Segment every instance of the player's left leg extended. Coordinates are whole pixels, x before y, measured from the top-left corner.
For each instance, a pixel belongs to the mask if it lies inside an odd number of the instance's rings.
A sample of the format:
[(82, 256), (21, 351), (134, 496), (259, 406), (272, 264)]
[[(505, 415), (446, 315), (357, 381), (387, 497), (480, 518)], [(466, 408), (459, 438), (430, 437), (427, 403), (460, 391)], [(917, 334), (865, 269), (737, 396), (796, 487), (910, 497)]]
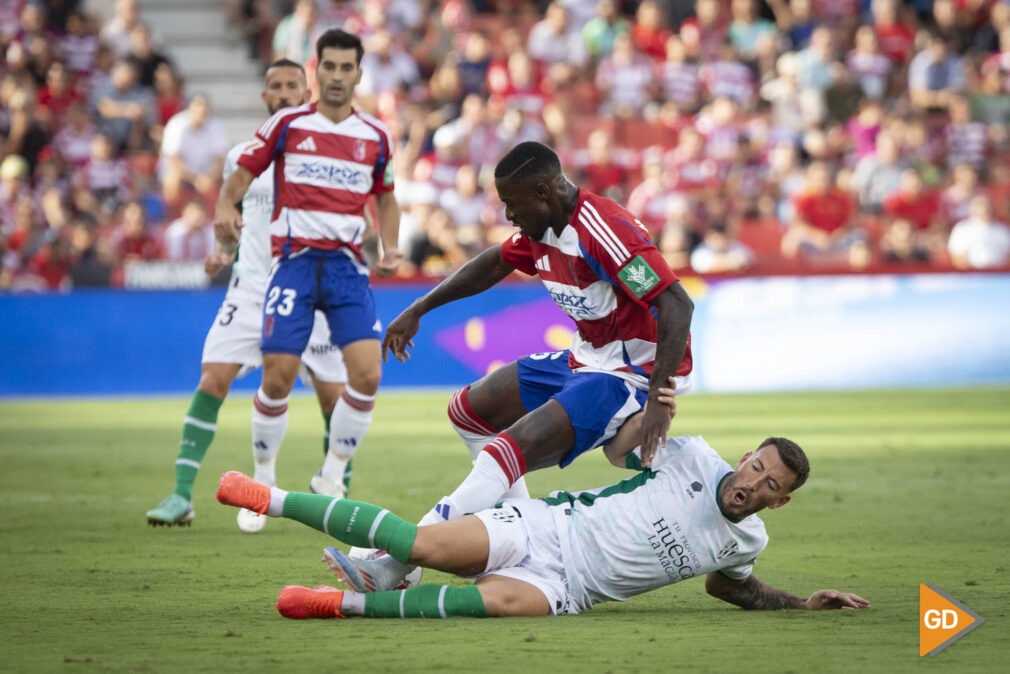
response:
[[(376, 505), (316, 494), (290, 493), (258, 483), (247, 476), (233, 471), (222, 476), (216, 499), (225, 504), (247, 508), (271, 516), (293, 519), (325, 533), (347, 544), (382, 547), (398, 560), (457, 574), (474, 575), (487, 568), (489, 554), (489, 540), (486, 528), (477, 517), (466, 517), (434, 526), (420, 528)], [(294, 586), (282, 589), (277, 606), (282, 615), (294, 618), (363, 616), (368, 617), (479, 617), (511, 615), (545, 615), (550, 612), (547, 600), (534, 586), (507, 578), (488, 575), (478, 585), (462, 588), (432, 585), (420, 586), (401, 591), (362, 593), (334, 591), (330, 588), (311, 589)]]

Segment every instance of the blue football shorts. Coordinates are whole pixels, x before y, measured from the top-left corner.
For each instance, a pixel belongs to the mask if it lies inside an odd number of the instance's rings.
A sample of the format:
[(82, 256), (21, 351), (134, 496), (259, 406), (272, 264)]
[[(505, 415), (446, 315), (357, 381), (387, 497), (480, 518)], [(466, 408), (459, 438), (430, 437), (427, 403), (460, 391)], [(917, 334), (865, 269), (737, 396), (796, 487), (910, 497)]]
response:
[(381, 338), (381, 325), (376, 316), (375, 305), (367, 275), (360, 272), (361, 266), (355, 263), (344, 250), (327, 251), (312, 249), (303, 250), (275, 261), (264, 303), (261, 348), (262, 353), (286, 353), (300, 356), (307, 345), (312, 331), (315, 309), (323, 312), (329, 325), (331, 343), (342, 348), (355, 341)]
[(626, 419), (642, 409), (647, 399), (647, 391), (640, 390), (620, 377), (601, 372), (572, 372), (568, 365), (569, 351), (563, 351), (533, 354), (517, 360), (520, 399), (528, 413), (553, 399), (560, 403), (570, 418), (576, 436), (574, 448), (559, 462), (562, 468), (568, 465), (580, 454), (609, 442)]

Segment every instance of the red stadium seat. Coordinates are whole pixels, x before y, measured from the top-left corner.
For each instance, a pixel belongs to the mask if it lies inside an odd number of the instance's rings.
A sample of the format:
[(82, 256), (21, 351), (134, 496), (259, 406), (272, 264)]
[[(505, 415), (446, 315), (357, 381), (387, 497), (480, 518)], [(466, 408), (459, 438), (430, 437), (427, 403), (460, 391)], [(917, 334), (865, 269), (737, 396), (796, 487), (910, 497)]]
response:
[(673, 145), (675, 138), (671, 131), (661, 125), (638, 119), (627, 119), (620, 122), (618, 130), (618, 140), (621, 146), (640, 150), (651, 146), (658, 145), (669, 147)]
[(613, 118), (593, 115), (576, 115), (571, 120), (571, 128), (573, 136), (573, 140), (576, 147), (583, 148), (587, 147), (589, 135), (597, 129), (602, 128), (612, 135), (615, 131), (615, 121)]
[(741, 223), (738, 236), (739, 241), (749, 247), (758, 258), (776, 258), (780, 255), (783, 230), (781, 223), (772, 217), (758, 220), (746, 220)]

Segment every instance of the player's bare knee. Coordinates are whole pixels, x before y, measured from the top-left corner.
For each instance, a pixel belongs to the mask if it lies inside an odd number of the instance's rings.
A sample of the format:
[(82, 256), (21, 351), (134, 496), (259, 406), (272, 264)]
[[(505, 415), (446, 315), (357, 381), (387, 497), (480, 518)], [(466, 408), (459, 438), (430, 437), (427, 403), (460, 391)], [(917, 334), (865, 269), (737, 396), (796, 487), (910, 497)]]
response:
[(205, 393), (218, 398), (225, 398), (229, 392), (233, 377), (227, 373), (211, 367), (204, 367), (201, 372), (201, 377), (198, 385), (198, 389)]
[(356, 391), (362, 394), (371, 396), (376, 394), (381, 380), (381, 367), (375, 367), (348, 374), (348, 385)]

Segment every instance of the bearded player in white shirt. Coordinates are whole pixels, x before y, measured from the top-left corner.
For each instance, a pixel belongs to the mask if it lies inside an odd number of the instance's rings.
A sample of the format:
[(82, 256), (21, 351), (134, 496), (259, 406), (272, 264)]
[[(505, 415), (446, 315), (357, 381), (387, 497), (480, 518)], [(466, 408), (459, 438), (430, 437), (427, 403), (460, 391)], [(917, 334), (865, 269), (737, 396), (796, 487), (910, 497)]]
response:
[[(228, 292), (205, 341), (201, 369), (201, 378), (184, 421), (180, 450), (176, 463), (176, 484), (174, 492), (146, 514), (151, 525), (188, 525), (193, 519), (192, 489), (201, 462), (214, 436), (218, 411), (235, 379), (262, 365), (260, 346), (264, 298), (272, 261), (268, 227), (274, 207), (273, 167), (269, 167), (250, 187), (241, 202), (243, 227), (238, 250), (234, 256), (221, 254), (210, 255), (205, 262), (206, 272), (213, 277), (234, 261)], [(317, 312), (308, 347), (301, 356), (304, 380), (307, 374), (315, 389), (326, 424), (323, 446), (327, 451), (329, 419), (346, 383), (347, 375), (340, 349), (330, 344), (329, 328), (321, 313)], [(252, 414), (252, 439), (256, 479), (266, 484), (274, 485), (276, 456), (286, 431), (288, 417), (285, 405), (279, 414), (276, 410), (263, 411), (254, 406)], [(300, 105), (308, 99), (306, 75), (302, 67), (293, 61), (282, 59), (272, 63), (266, 73), (262, 99), (271, 114), (288, 107)], [(261, 530), (266, 520), (262, 515), (243, 509), (238, 512), (238, 526), (244, 532), (255, 533)], [(228, 153), (223, 176), (225, 180), (235, 171), (238, 158), (248, 145), (248, 141), (237, 145)], [(350, 465), (344, 474), (345, 486), (350, 473)]]
[[(289, 586), (281, 591), (276, 608), (288, 618), (377, 617), (494, 617), (575, 614), (605, 601), (622, 601), (666, 585), (705, 575), (708, 594), (748, 610), (869, 608), (869, 602), (855, 594), (823, 589), (803, 598), (761, 583), (751, 572), (768, 539), (757, 511), (785, 506), (810, 473), (804, 450), (787, 438), (768, 438), (731, 468), (700, 436), (669, 439), (656, 455), (650, 468), (642, 468), (637, 444), (643, 412), (631, 418), (604, 451), (612, 463), (641, 470), (633, 477), (607, 488), (540, 499), (507, 499), (497, 507), (431, 526), (414, 525), (374, 505), (320, 495), (290, 493), (258, 483), (236, 471), (223, 474), (217, 495), (218, 501), (300, 521), (353, 546), (378, 546), (400, 561), (465, 576), (477, 576), (475, 584), (465, 587), (422, 585), (399, 591), (359, 592)], [(663, 388), (657, 400), (672, 407), (674, 390)], [(354, 567), (334, 569), (339, 577), (354, 572)]]

